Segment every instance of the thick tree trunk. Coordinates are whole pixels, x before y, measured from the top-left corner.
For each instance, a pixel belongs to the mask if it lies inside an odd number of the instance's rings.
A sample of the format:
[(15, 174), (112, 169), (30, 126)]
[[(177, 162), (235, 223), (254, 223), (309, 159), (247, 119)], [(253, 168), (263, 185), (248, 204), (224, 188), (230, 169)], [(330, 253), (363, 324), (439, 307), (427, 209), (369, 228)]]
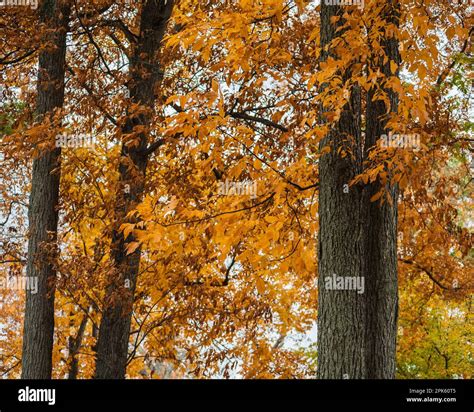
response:
[[(22, 367), (22, 379), (51, 379), (52, 369), (52, 357), (54, 326), (54, 298), (56, 273), (51, 260), (51, 254), (45, 255), (44, 251), (50, 249), (46, 244), (55, 245), (57, 235), (58, 213), (58, 203), (60, 176), (59, 167), (60, 163), (60, 148), (56, 148), (40, 155), (33, 163), (32, 184), (29, 203), (29, 231), (27, 273), (27, 277), (38, 277), (38, 290), (36, 294), (26, 291), (26, 301), (23, 340)], [(61, 0), (43, 0), (39, 12), (40, 23), (45, 24), (51, 30), (44, 40), (50, 42), (55, 48), (50, 47), (40, 52), (39, 63), (38, 92), (36, 110), (40, 121), (63, 106), (66, 44), (70, 7)]]
[[(388, 200), (381, 205), (377, 202), (370, 202), (370, 198), (380, 190), (382, 183), (377, 181), (366, 189), (366, 202), (369, 211), (367, 225), (368, 230), (366, 255), (368, 271), (366, 281), (367, 309), (366, 350), (367, 377), (381, 379), (394, 378), (396, 369), (396, 348), (398, 301), (397, 229), (398, 221), (398, 187), (385, 184), (385, 191), (390, 194), (393, 204)], [(373, 147), (383, 134), (390, 133), (386, 126), (387, 120), (387, 112), (398, 112), (398, 96), (394, 91), (382, 86), (390, 101), (389, 107), (381, 100), (372, 101), (375, 89), (369, 90), (367, 97), (366, 120), (366, 158), (369, 148)], [(378, 56), (371, 62), (373, 71), (379, 69), (387, 79), (391, 76), (390, 61), (400, 64), (400, 58), (397, 39), (387, 29), (385, 37), (381, 44), (388, 59), (383, 65), (383, 56)], [(386, 0), (382, 18), (389, 24), (393, 24), (398, 27), (399, 10), (398, 0)]]
[(125, 240), (119, 230), (120, 225), (129, 221), (126, 216), (142, 200), (148, 156), (147, 150), (148, 140), (146, 132), (140, 132), (133, 138), (137, 139), (136, 145), (126, 145), (125, 141), (137, 126), (149, 126), (155, 100), (155, 89), (161, 77), (159, 65), (155, 58), (160, 47), (173, 6), (173, 0), (147, 0), (144, 5), (141, 15), (140, 36), (130, 63), (130, 77), (129, 88), (131, 101), (140, 105), (146, 110), (145, 114), (135, 115), (131, 114), (123, 129), (124, 141), (122, 145), (122, 159), (119, 169), (119, 190), (116, 197), (115, 220), (112, 242), (112, 256), (115, 270), (106, 291), (105, 304), (100, 326), (97, 348), (96, 378), (124, 379), (126, 371), (129, 338), (135, 289), (139, 269), (141, 252), (139, 248), (127, 256), (126, 243), (134, 241), (132, 234)]
[[(352, 187), (348, 190), (347, 184), (361, 171), (361, 113), (360, 92), (356, 87), (351, 93), (351, 103), (344, 106), (339, 122), (320, 143), (320, 148), (330, 146), (332, 151), (320, 158), (319, 169), (319, 232), (318, 323), (318, 373), (320, 378), (342, 378), (346, 375), (352, 378), (362, 378), (366, 375), (364, 350), (365, 334), (365, 300), (363, 295), (353, 291), (330, 290), (326, 288), (326, 279), (334, 275), (342, 277), (353, 276), (361, 277), (365, 275), (364, 246), (365, 227), (363, 195), (361, 187)], [(333, 16), (342, 15), (344, 7), (336, 6), (329, 6), (322, 2), (321, 9), (321, 49), (325, 48), (337, 36), (342, 34), (335, 31), (343, 22), (342, 18), (335, 25), (331, 21)], [(355, 160), (348, 156), (343, 158), (337, 153), (340, 146), (350, 150), (356, 155)], [(321, 57), (324, 62), (331, 53), (324, 50)], [(344, 78), (350, 77), (351, 72), (341, 73)]]
[[(376, 102), (368, 104), (365, 143), (361, 128), (361, 91), (355, 86), (351, 92), (350, 102), (345, 106), (338, 123), (321, 142), (321, 148), (331, 145), (331, 152), (321, 157), (319, 165), (320, 190), (319, 197), (319, 223), (318, 334), (318, 377), (328, 379), (393, 378), (395, 370), (395, 349), (397, 292), (396, 230), (397, 226), (396, 191), (392, 188), (394, 203), (393, 207), (386, 203), (382, 207), (377, 203), (370, 203), (370, 197), (379, 190), (381, 184), (345, 186), (362, 170), (364, 157), (385, 129), (381, 114), (386, 114), (385, 106)], [(335, 30), (345, 22), (341, 19), (334, 23), (331, 18), (348, 10), (341, 6), (327, 5), (322, 1), (321, 10), (321, 45), (322, 49), (343, 32)], [(364, 289), (362, 294), (356, 290), (335, 290), (327, 287), (326, 280), (334, 275), (344, 278), (350, 277), (363, 279)], [(354, 156), (341, 157), (338, 153), (339, 147), (349, 147)], [(387, 41), (387, 51), (394, 53), (397, 49), (396, 40)], [(341, 76), (346, 79), (352, 75), (348, 68)], [(324, 62), (331, 52), (324, 51), (321, 58)], [(397, 110), (394, 103), (391, 110)], [(397, 100), (393, 95), (393, 103)]]

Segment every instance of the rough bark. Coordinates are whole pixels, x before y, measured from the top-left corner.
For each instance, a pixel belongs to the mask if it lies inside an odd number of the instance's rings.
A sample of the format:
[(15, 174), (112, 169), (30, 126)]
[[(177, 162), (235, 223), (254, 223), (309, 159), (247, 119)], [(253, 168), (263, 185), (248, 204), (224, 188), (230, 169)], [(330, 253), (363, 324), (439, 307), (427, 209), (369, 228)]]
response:
[[(54, 298), (56, 273), (51, 260), (55, 253), (45, 255), (44, 251), (55, 249), (58, 219), (58, 203), (60, 176), (60, 147), (43, 153), (33, 161), (32, 184), (28, 209), (29, 227), (27, 277), (38, 277), (38, 290), (36, 294), (26, 291), (26, 300), (23, 339), (22, 368), (22, 379), (51, 379), (52, 369), (52, 356), (54, 325)], [(51, 29), (43, 40), (52, 46), (42, 51), (39, 56), (36, 112), (40, 121), (53, 114), (55, 110), (63, 106), (64, 98), (64, 88), (66, 41), (70, 8), (65, 2), (58, 0), (46, 0), (41, 3), (39, 11), (39, 22)], [(53, 244), (52, 248), (45, 246)]]
[[(377, 181), (366, 189), (366, 201), (369, 213), (367, 218), (368, 230), (366, 255), (368, 268), (366, 280), (367, 307), (366, 350), (367, 378), (373, 378), (386, 379), (395, 377), (396, 363), (396, 346), (398, 303), (398, 268), (397, 261), (398, 187), (387, 184), (384, 190), (389, 193), (393, 203), (386, 201), (381, 205), (377, 202), (370, 202), (370, 198), (381, 189), (381, 183)], [(375, 90), (370, 89), (367, 96), (366, 121), (366, 157), (369, 149), (374, 146), (381, 135), (390, 133), (386, 126), (388, 118), (387, 112), (398, 112), (398, 96), (394, 91), (382, 86), (390, 101), (390, 108), (381, 100), (372, 101)], [(386, 35), (381, 44), (388, 59), (384, 65), (381, 57), (371, 62), (373, 71), (379, 69), (386, 78), (392, 76), (390, 68), (390, 60), (400, 64), (400, 57), (398, 47), (398, 40), (386, 30)], [(392, 23), (398, 26), (398, 0), (387, 0), (383, 12), (383, 17), (387, 23)]]
[[(83, 316), (76, 336), (70, 336), (68, 342), (69, 360), (69, 364), (68, 379), (73, 380), (77, 379), (79, 371), (79, 365), (78, 356), (81, 346), (87, 324), (88, 322), (89, 316), (86, 312)], [(71, 322), (71, 327), (75, 325)]]
[[(320, 148), (331, 146), (331, 152), (321, 157), (319, 165), (319, 229), (318, 242), (319, 246), (318, 309), (318, 373), (320, 378), (342, 378), (346, 375), (352, 378), (363, 378), (365, 374), (364, 339), (365, 335), (365, 301), (364, 296), (353, 291), (343, 291), (325, 290), (325, 278), (334, 274), (338, 276), (365, 276), (364, 245), (364, 212), (363, 195), (361, 187), (352, 187), (347, 191), (347, 185), (361, 170), (360, 91), (355, 88), (351, 92), (351, 103), (344, 106), (339, 122), (320, 143)], [(334, 25), (330, 19), (336, 15), (342, 15), (343, 7), (329, 6), (322, 2), (321, 11), (321, 48), (324, 49), (337, 36), (341, 35), (342, 31), (335, 33), (338, 26), (343, 24), (342, 18)], [(355, 160), (349, 156), (342, 158), (337, 152), (339, 147), (350, 146), (356, 156)], [(330, 55), (330, 51), (324, 51), (321, 58), (324, 62)], [(341, 73), (344, 78), (348, 78), (351, 72)]]
[[(368, 97), (365, 140), (361, 128), (361, 91), (356, 85), (351, 92), (350, 102), (344, 108), (339, 121), (321, 142), (320, 148), (331, 145), (331, 152), (321, 157), (319, 165), (320, 192), (319, 198), (318, 277), (318, 377), (328, 379), (393, 378), (395, 370), (395, 349), (397, 292), (396, 230), (397, 226), (396, 189), (390, 188), (394, 201), (393, 207), (386, 203), (381, 207), (379, 203), (370, 203), (370, 197), (380, 189), (380, 183), (351, 186), (348, 191), (343, 188), (361, 171), (368, 151), (385, 131), (386, 111), (384, 102), (371, 102), (371, 91)], [(344, 31), (335, 31), (343, 22), (342, 18), (335, 23), (330, 19), (348, 10), (341, 6), (327, 5), (322, 1), (321, 10), (321, 46), (322, 50)], [(326, 290), (325, 278), (334, 274), (343, 277), (364, 277), (365, 293), (359, 294), (353, 290)], [(385, 48), (393, 60), (398, 61), (394, 54), (397, 49), (396, 39), (386, 40)], [(337, 153), (337, 149), (348, 145), (355, 155), (343, 158)], [(396, 96), (391, 94), (392, 110), (396, 110)], [(322, 62), (328, 58), (330, 51), (323, 51), (321, 58)], [(352, 75), (349, 68), (341, 76), (346, 79)]]
[[(127, 256), (126, 244), (135, 240), (131, 234), (125, 241), (119, 227), (126, 222), (132, 222), (125, 217), (142, 200), (148, 156), (148, 137), (146, 132), (137, 133), (137, 145), (127, 146), (123, 141), (121, 154), (122, 159), (119, 169), (119, 189), (116, 196), (115, 221), (112, 240), (112, 256), (115, 270), (106, 289), (105, 303), (99, 331), (95, 378), (124, 379), (126, 371), (129, 338), (135, 289), (139, 269), (141, 252), (139, 248)], [(131, 134), (136, 126), (149, 126), (150, 120), (154, 105), (156, 87), (161, 77), (160, 67), (155, 57), (160, 47), (173, 6), (173, 0), (149, 0), (144, 3), (140, 23), (140, 36), (135, 47), (130, 63), (130, 74), (129, 89), (131, 102), (141, 105), (147, 111), (139, 115), (130, 114), (122, 131), (125, 139)]]

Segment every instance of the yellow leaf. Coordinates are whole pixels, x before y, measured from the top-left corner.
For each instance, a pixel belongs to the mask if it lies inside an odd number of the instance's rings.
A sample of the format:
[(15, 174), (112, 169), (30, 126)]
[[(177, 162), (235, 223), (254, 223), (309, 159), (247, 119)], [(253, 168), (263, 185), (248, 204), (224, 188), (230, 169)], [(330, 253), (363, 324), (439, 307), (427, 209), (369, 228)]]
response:
[(392, 60), (390, 63), (390, 69), (392, 74), (395, 74), (398, 67), (398, 65)]
[(256, 285), (258, 293), (261, 295), (263, 295), (265, 291), (265, 283), (263, 279), (259, 277), (257, 277), (256, 281)]
[(127, 254), (128, 255), (132, 254), (140, 245), (140, 242), (132, 242), (128, 244), (126, 248)]
[(383, 192), (383, 190), (381, 190), (378, 192), (370, 198), (370, 201), (373, 202), (377, 200), (382, 196)]
[(120, 231), (124, 231), (123, 232), (124, 239), (126, 239), (133, 230), (135, 225), (133, 224), (125, 223), (120, 226)]

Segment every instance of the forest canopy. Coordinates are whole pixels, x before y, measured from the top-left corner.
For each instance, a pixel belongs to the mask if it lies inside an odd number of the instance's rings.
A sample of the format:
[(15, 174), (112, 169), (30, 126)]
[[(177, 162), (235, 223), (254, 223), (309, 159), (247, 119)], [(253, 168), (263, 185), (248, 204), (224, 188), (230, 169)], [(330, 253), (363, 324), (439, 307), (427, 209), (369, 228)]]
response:
[(307, 378), (322, 377), (473, 378), (473, 209), (472, 3), (447, 0), (373, 0), (336, 2), (308, 0), (44, 0), (14, 5), (0, 4), (0, 353), (0, 375), (4, 378), (232, 378)]

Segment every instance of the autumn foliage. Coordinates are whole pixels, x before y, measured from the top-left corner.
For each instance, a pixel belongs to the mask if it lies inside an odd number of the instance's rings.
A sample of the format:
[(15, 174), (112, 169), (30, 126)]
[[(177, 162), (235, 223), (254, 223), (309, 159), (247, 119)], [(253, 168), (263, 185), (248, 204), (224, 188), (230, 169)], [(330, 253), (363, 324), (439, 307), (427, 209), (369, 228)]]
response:
[[(318, 144), (338, 118), (354, 85), (366, 91), (376, 85), (375, 101), (387, 99), (386, 88), (398, 93), (398, 110), (388, 120), (390, 128), (405, 136), (417, 136), (419, 145), (414, 148), (378, 145), (371, 150), (363, 171), (345, 188), (377, 181), (399, 185), (399, 199), (393, 199), (382, 190), (374, 195), (371, 202), (398, 202), (398, 251), (399, 309), (397, 352), (397, 378), (473, 378), (473, 223), (472, 80), (472, 6), (447, 0), (400, 0), (399, 26), (387, 27), (380, 18), (383, 1), (366, 0), (364, 8), (348, 6), (341, 41), (332, 45), (338, 56), (321, 63), (319, 1), (269, 0), (176, 1), (162, 42), (147, 70), (159, 70), (152, 109), (130, 97), (129, 63), (138, 42), (143, 1), (73, 1), (67, 38), (65, 98), (63, 107), (39, 121), (35, 112), (38, 54), (54, 46), (44, 41), (49, 26), (37, 24), (37, 11), (24, 7), (0, 8), (0, 281), (24, 276), (29, 232), (27, 213), (33, 159), (56, 146), (58, 135), (73, 137), (62, 146), (58, 240), (42, 245), (42, 258), (52, 260), (56, 273), (53, 378), (66, 378), (76, 364), (78, 378), (93, 378), (99, 329), (104, 306), (111, 304), (106, 288), (117, 273), (113, 257), (114, 231), (123, 235), (127, 255), (141, 255), (133, 306), (127, 365), (128, 378), (198, 377), (303, 378), (315, 377), (317, 307), (318, 162), (331, 149)], [(14, 378), (21, 375), (24, 292), (0, 285), (0, 376)], [(132, 182), (141, 179), (123, 148), (138, 148), (144, 135), (147, 141), (143, 194), (126, 216), (119, 216), (120, 195), (131, 189), (119, 177), (121, 167), (126, 168)], [(391, 62), (392, 76), (371, 70), (374, 59), (384, 59), (382, 41), (389, 28), (398, 39), (401, 65)], [(130, 118), (148, 120), (126, 129)], [(351, 66), (351, 78), (339, 76)], [(340, 157), (355, 155), (341, 149)], [(327, 121), (320, 121), (323, 107)]]

